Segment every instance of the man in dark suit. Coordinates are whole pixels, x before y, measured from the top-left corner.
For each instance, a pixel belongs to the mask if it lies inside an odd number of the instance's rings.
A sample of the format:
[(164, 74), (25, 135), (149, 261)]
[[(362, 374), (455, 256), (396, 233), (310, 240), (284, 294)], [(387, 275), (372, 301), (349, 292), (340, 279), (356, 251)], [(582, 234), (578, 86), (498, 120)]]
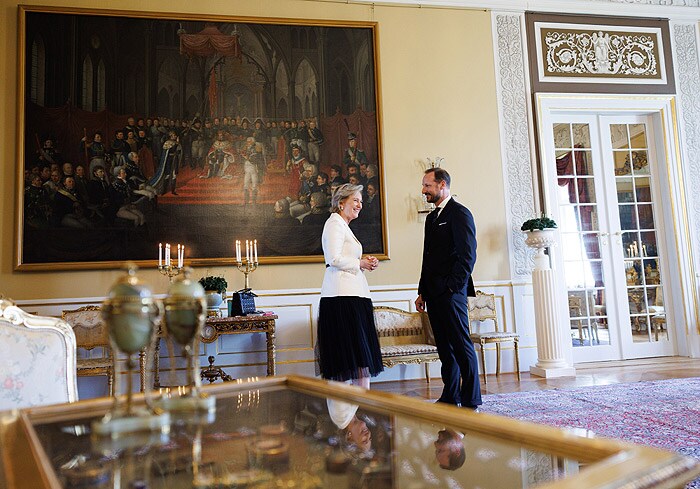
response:
[(478, 362), (474, 347), (469, 335), (469, 325), (467, 295), (475, 295), (471, 276), (476, 258), (476, 230), (471, 212), (464, 206), (453, 199), (450, 194), (450, 175), (442, 168), (431, 168), (425, 172), (422, 183), (422, 192), (428, 202), (435, 204), (437, 208), (426, 218), (422, 267), (418, 290), (418, 297), (415, 302), (417, 310), (422, 312), (427, 309), (440, 359), (442, 363), (441, 373), (444, 384), (443, 392), (438, 401), (475, 409), (482, 403), (478, 373)]

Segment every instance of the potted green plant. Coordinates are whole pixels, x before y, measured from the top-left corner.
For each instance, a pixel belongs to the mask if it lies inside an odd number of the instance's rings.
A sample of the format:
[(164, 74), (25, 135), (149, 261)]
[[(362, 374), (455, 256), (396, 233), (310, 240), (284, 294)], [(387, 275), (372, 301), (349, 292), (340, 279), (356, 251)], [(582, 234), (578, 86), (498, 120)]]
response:
[(525, 232), (538, 230), (553, 229), (557, 228), (557, 224), (553, 219), (549, 218), (543, 213), (541, 217), (530, 219), (524, 222), (521, 227), (521, 231)]
[(206, 276), (199, 279), (199, 284), (204, 288), (206, 295), (208, 309), (217, 309), (223, 301), (226, 295), (226, 290), (228, 285), (226, 279), (222, 276)]

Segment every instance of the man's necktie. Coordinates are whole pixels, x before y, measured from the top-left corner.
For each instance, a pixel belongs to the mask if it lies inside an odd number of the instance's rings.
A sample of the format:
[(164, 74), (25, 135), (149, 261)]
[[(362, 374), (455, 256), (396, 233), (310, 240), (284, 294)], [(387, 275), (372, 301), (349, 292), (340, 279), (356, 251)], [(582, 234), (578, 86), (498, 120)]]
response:
[(438, 206), (435, 209), (428, 214), (426, 221), (428, 225), (433, 225), (436, 220), (438, 216), (439, 210)]

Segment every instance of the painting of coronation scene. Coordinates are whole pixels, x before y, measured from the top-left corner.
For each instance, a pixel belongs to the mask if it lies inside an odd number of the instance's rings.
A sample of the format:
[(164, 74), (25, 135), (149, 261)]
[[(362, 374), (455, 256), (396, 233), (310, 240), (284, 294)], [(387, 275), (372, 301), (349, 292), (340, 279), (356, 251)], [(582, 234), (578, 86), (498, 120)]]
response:
[(321, 234), (330, 209), (332, 191), (344, 182), (363, 185), (363, 211), (351, 225), (366, 253), (385, 254), (382, 172), (375, 57), (375, 27), (267, 23), (235, 20), (211, 22), (196, 20), (128, 17), (92, 12), (48, 12), (37, 9), (24, 11), (24, 79), (21, 91), (24, 118), (20, 132), (25, 141), (20, 151), (23, 174), (20, 204), (18, 267), (65, 266), (94, 262), (98, 267), (129, 260), (156, 260), (159, 243), (185, 243), (187, 262), (206, 264), (233, 258), (236, 239), (257, 239), (259, 255), (273, 261), (310, 261), (322, 256)]

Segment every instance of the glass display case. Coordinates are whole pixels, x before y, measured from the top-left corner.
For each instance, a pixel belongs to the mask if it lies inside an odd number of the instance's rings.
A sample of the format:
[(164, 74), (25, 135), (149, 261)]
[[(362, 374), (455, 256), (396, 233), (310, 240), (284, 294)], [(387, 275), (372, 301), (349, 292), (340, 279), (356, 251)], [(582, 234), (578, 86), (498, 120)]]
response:
[(112, 439), (91, 434), (91, 423), (111, 407), (108, 399), (29, 409), (3, 416), (0, 487), (15, 488), (271, 488), (394, 489), (447, 488), (516, 489), (535, 487), (560, 488), (618, 488), (681, 487), (700, 473), (697, 461), (671, 452), (604, 439), (582, 437), (575, 433), (457, 408), (305, 377), (289, 376), (205, 386), (205, 390), (216, 397), (216, 412), (207, 414), (173, 414), (169, 432), (131, 434)]

